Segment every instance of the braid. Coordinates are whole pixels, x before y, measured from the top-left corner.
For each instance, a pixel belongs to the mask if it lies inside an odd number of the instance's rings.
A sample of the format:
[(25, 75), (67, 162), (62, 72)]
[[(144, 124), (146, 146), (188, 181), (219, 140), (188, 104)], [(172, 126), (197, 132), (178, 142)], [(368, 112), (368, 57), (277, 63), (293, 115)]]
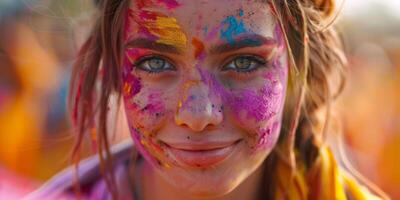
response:
[[(342, 53), (340, 41), (335, 31), (332, 27), (325, 27), (325, 22), (333, 14), (334, 8), (334, 1), (330, 0), (299, 0), (289, 0), (281, 1), (275, 0), (270, 3), (272, 9), (279, 21), (285, 36), (288, 48), (290, 68), (290, 75), (288, 87), (288, 93), (291, 93), (286, 100), (283, 124), (278, 144), (266, 161), (266, 173), (271, 174), (278, 174), (278, 180), (271, 181), (272, 177), (268, 177), (264, 184), (269, 187), (267, 197), (276, 197), (277, 190), (285, 198), (289, 197), (290, 189), (279, 189), (280, 185), (288, 183), (300, 182), (305, 181), (295, 175), (299, 170), (298, 165), (305, 166), (305, 171), (312, 168), (315, 164), (323, 141), (323, 134), (327, 128), (320, 129), (328, 124), (330, 112), (330, 104), (342, 89), (345, 81), (344, 70), (345, 59)], [(340, 79), (337, 91), (334, 96), (331, 89), (335, 86), (331, 85), (332, 74), (338, 74)], [(326, 109), (326, 114), (323, 122), (317, 115), (317, 112), (322, 109)], [(298, 114), (295, 110), (299, 110)]]

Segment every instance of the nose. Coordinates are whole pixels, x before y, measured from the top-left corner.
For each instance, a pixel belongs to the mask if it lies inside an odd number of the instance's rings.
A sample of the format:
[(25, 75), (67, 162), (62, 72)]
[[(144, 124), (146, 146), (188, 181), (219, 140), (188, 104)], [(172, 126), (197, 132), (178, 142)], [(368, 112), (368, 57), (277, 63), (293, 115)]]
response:
[(208, 127), (214, 127), (221, 123), (223, 119), (223, 114), (221, 108), (221, 104), (216, 96), (211, 94), (209, 86), (201, 81), (187, 81), (183, 86), (183, 92), (178, 103), (177, 111), (175, 117), (175, 121), (177, 125), (181, 126), (185, 126), (189, 128), (193, 131), (198, 132), (202, 131)]

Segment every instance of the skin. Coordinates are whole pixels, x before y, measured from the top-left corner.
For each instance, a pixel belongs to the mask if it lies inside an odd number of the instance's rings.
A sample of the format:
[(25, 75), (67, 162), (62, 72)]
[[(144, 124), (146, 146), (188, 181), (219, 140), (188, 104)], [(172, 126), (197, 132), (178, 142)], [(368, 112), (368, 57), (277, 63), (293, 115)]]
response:
[[(168, 196), (172, 199), (253, 199), (262, 174), (262, 163), (275, 146), (280, 133), (288, 73), (287, 51), (280, 28), (268, 5), (259, 1), (227, 0), (180, 0), (132, 1), (126, 16), (123, 76), (123, 96), (127, 119), (136, 147), (147, 161), (140, 168), (143, 181), (143, 192), (145, 199), (164, 199)], [(189, 143), (203, 140), (224, 141), (237, 141), (232, 154), (222, 161), (212, 166), (189, 167), (180, 162), (168, 151), (166, 144), (177, 142), (185, 142)]]

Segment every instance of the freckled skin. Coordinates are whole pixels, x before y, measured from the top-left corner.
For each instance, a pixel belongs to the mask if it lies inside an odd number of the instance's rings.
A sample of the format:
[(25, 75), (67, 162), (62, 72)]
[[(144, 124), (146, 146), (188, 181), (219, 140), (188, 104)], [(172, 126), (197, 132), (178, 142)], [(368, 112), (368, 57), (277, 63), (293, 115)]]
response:
[[(193, 0), (177, 1), (143, 1), (133, 1), (127, 15), (125, 29), (125, 42), (139, 35), (164, 44), (174, 45), (180, 49), (181, 54), (168, 53), (132, 47), (124, 50), (123, 79), (123, 97), (127, 118), (136, 147), (159, 174), (175, 187), (194, 195), (220, 196), (233, 190), (258, 168), (275, 145), (279, 136), (286, 90), (288, 73), (287, 52), (280, 29), (267, 4), (259, 2), (245, 3), (240, 0), (197, 1)], [(181, 165), (165, 150), (164, 141), (191, 141), (211, 138), (223, 141), (234, 139), (241, 139), (233, 154), (216, 166), (200, 169), (189, 168)], [(233, 43), (244, 34), (257, 34), (275, 41), (276, 46), (272, 51), (270, 44), (246, 48), (226, 53), (210, 53), (209, 51), (213, 46), (223, 43)], [(266, 65), (250, 73), (237, 72), (232, 70), (225, 71), (221, 69), (237, 55), (255, 55), (267, 60)], [(160, 73), (148, 73), (134, 65), (139, 59), (152, 55), (160, 55), (174, 65), (175, 69)], [(170, 19), (173, 25), (157, 25), (152, 17), (142, 14), (148, 12)], [(171, 30), (180, 33), (170, 35)], [(198, 15), (187, 15), (194, 12)]]

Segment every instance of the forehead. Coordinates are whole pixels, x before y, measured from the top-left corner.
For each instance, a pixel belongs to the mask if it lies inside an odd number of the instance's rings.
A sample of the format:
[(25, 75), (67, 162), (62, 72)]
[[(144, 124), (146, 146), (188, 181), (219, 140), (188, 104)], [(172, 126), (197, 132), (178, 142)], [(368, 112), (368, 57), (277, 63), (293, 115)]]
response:
[(182, 31), (188, 37), (195, 37), (207, 40), (220, 39), (224, 37), (229, 40), (232, 35), (248, 32), (266, 36), (273, 36), (274, 27), (276, 22), (267, 3), (260, 0), (131, 0), (129, 11), (131, 16), (128, 20), (127, 26), (128, 32), (132, 33), (137, 32), (143, 26), (149, 26), (148, 22), (153, 23), (155, 18), (160, 19), (158, 24), (150, 24), (153, 27), (158, 25), (161, 32), (163, 28), (169, 28), (174, 27)]

